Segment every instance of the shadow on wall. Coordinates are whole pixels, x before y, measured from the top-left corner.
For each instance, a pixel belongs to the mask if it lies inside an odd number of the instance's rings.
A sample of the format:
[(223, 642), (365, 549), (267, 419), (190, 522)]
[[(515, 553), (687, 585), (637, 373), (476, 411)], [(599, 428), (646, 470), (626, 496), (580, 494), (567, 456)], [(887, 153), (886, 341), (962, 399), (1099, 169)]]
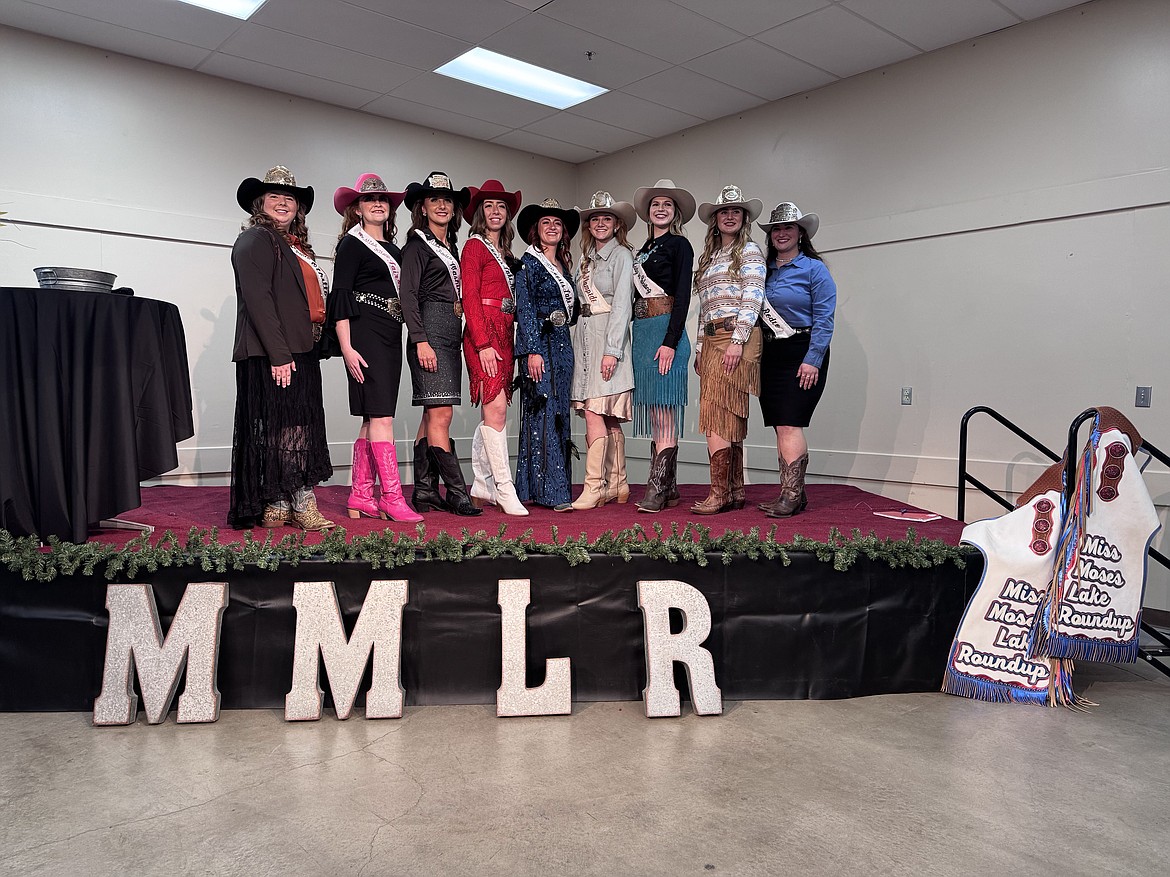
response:
[[(210, 325), (210, 331), (205, 334), (207, 342), (191, 369), (193, 402), (198, 430), (192, 441), (196, 448), (194, 468), (201, 478), (227, 478), (230, 470), (230, 449), (233, 434), (235, 389), (235, 369), (232, 357), (234, 344), (236, 309), (234, 292), (229, 292), (220, 302), (218, 313), (209, 308), (199, 309), (199, 318)], [(232, 289), (229, 283), (224, 289)]]

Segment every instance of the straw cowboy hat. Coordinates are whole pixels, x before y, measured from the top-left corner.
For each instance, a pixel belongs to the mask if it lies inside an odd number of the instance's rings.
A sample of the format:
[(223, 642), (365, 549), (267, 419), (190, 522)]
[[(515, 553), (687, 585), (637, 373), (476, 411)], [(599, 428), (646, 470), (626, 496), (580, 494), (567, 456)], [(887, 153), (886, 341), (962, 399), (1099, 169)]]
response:
[(314, 191), (312, 187), (297, 187), (295, 178), (289, 169), (283, 166), (275, 166), (266, 173), (263, 179), (247, 178), (239, 185), (237, 192), (237, 202), (247, 214), (252, 214), (254, 200), (269, 192), (276, 191), (286, 192), (294, 196), (306, 215), (310, 212), (314, 201)]
[(450, 198), (457, 208), (462, 209), (470, 202), (470, 191), (465, 187), (456, 191), (447, 174), (439, 171), (432, 171), (423, 182), (413, 182), (408, 185), (404, 194), (404, 203), (408, 210), (412, 210), (417, 203), (427, 197), (437, 196)]
[(815, 213), (803, 214), (793, 202), (781, 202), (772, 210), (769, 221), (756, 223), (763, 231), (768, 232), (776, 225), (785, 224), (795, 224), (803, 228), (810, 240), (814, 236), (819, 228), (820, 217)]
[(587, 223), (591, 217), (597, 214), (608, 214), (618, 217), (625, 225), (627, 229), (631, 228), (635, 219), (635, 211), (633, 205), (629, 202), (621, 201), (615, 202), (609, 192), (603, 191), (594, 192), (588, 208), (574, 208), (578, 211), (581, 223)]
[(480, 187), (470, 187), (470, 200), (464, 211), (464, 218), (470, 223), (479, 204), (487, 200), (497, 200), (503, 202), (507, 207), (509, 219), (515, 217), (521, 203), (521, 191), (507, 192), (500, 181), (493, 179), (489, 179)]
[(554, 216), (560, 219), (564, 225), (566, 238), (571, 238), (578, 230), (580, 226), (580, 217), (577, 211), (573, 209), (561, 208), (558, 201), (552, 198), (547, 198), (539, 204), (530, 204), (522, 209), (517, 219), (517, 229), (522, 240), (527, 241), (531, 229), (541, 217)]
[(656, 197), (668, 197), (674, 202), (678, 215), (684, 224), (694, 216), (696, 208), (696, 201), (693, 195), (687, 190), (677, 187), (671, 179), (660, 179), (654, 186), (637, 188), (633, 198), (633, 205), (639, 217), (644, 221), (649, 222), (649, 204)]
[(383, 194), (389, 197), (392, 213), (402, 202), (405, 193), (388, 190), (381, 178), (377, 175), (372, 173), (365, 173), (358, 177), (353, 188), (343, 186), (336, 190), (333, 197), (334, 208), (338, 213), (344, 215), (346, 209), (361, 196), (375, 194)]
[(711, 216), (719, 210), (728, 207), (741, 207), (747, 214), (747, 222), (753, 222), (760, 214), (763, 206), (761, 199), (746, 199), (738, 185), (728, 185), (723, 187), (714, 203), (705, 202), (698, 207), (698, 216), (702, 222), (708, 223)]

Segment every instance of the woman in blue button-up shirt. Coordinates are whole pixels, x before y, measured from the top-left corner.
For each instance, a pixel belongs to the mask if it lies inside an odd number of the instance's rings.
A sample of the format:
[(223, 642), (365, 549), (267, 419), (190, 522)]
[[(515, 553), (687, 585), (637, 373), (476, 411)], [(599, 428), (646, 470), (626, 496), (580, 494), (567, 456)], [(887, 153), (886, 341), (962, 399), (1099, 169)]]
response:
[(758, 224), (768, 234), (766, 305), (796, 332), (791, 337), (766, 341), (762, 355), (760, 400), (765, 423), (776, 430), (782, 492), (775, 501), (758, 506), (770, 517), (787, 517), (806, 508), (805, 481), (808, 458), (804, 427), (808, 426), (825, 387), (836, 304), (836, 286), (824, 262), (810, 241), (820, 225), (817, 214), (803, 214), (792, 202), (782, 202), (772, 212), (768, 222)]

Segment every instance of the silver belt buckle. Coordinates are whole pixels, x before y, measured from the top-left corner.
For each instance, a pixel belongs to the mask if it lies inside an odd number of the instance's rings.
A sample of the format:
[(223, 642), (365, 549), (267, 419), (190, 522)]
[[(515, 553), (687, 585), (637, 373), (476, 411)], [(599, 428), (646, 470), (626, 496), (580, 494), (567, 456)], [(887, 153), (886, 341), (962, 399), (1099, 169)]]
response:
[(453, 309), (455, 316), (461, 318), (463, 315), (463, 309), (462, 302), (458, 300), (454, 302)]
[(399, 299), (395, 297), (393, 297), (387, 300), (386, 309), (390, 316), (398, 321), (402, 321), (403, 317), (402, 305)]
[(634, 314), (636, 318), (643, 319), (647, 317), (649, 308), (647, 300), (644, 298), (639, 297), (635, 299), (634, 306)]
[(553, 326), (559, 328), (564, 326), (568, 323), (568, 318), (566, 314), (563, 310), (558, 310), (551, 313), (547, 318), (549, 323)]
[(500, 309), (503, 314), (514, 314), (516, 311), (516, 304), (514, 298), (506, 298), (501, 301)]

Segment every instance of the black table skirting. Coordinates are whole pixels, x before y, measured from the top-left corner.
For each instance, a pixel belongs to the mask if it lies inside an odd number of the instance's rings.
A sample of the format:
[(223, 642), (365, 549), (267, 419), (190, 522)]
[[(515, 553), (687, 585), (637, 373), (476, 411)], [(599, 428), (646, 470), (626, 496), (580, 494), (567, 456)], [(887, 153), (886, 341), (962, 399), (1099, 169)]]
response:
[(0, 527), (18, 535), (56, 536), (79, 543), (87, 539), (88, 525), (140, 506), (139, 483), (177, 467), (176, 443), (193, 436), (192, 401), (184, 333), (178, 309), (171, 303), (109, 294), (26, 288), (0, 288)]

